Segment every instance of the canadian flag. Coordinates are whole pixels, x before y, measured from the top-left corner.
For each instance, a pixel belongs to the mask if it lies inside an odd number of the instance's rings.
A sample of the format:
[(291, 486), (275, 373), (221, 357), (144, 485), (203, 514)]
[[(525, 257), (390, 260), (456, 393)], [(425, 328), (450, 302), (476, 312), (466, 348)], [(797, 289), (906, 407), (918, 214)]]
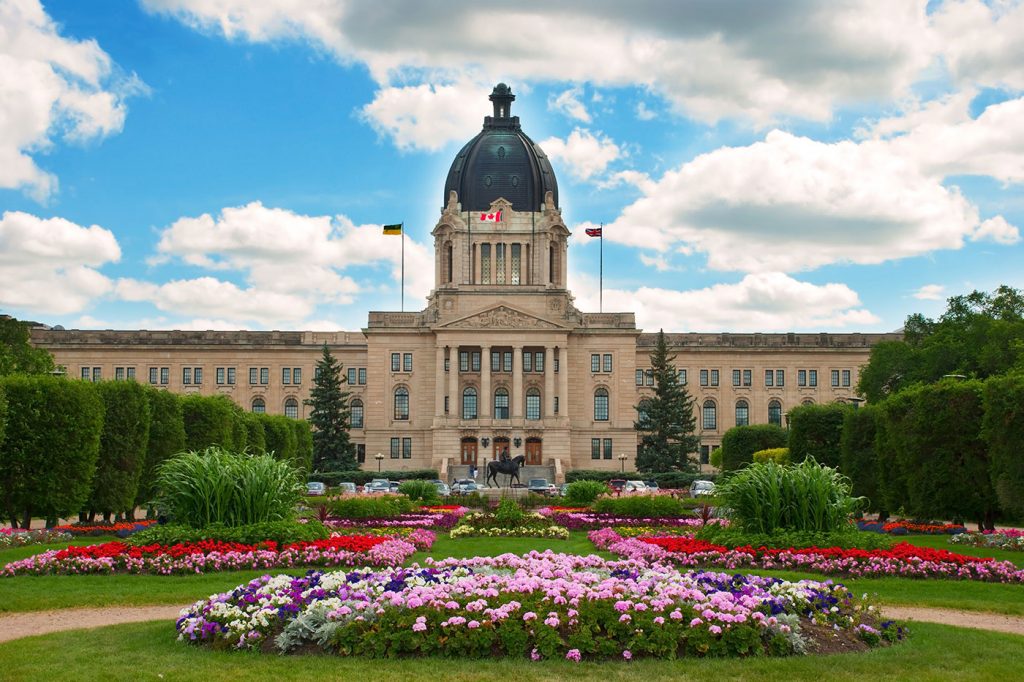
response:
[(480, 213), (480, 222), (501, 222), (502, 211), (500, 210), (494, 213)]

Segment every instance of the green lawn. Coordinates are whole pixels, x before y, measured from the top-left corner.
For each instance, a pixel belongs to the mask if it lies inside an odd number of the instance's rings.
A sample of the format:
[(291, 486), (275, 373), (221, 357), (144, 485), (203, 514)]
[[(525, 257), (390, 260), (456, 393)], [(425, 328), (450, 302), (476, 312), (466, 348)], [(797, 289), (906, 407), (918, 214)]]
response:
[(803, 680), (929, 680), (963, 679), (1000, 682), (1019, 678), (1024, 649), (1024, 637), (926, 624), (914, 624), (911, 639), (898, 646), (862, 654), (782, 658), (615, 662), (575, 664), (564, 661), (531, 662), (525, 659), (450, 660), (437, 658), (394, 660), (347, 659), (329, 656), (284, 656), (212, 651), (177, 643), (171, 623), (153, 622), (47, 635), (0, 644), (4, 680), (15, 682), (46, 679), (86, 681), (91, 680), (288, 680), (333, 679), (393, 680), (407, 682), (449, 680), (470, 682), (511, 678), (521, 682), (537, 680), (759, 680), (784, 682)]
[(1024, 568), (1024, 552), (989, 548), (974, 547), (966, 545), (954, 545), (949, 542), (949, 536), (941, 535), (911, 535), (896, 538), (917, 546), (928, 547), (942, 549), (961, 554), (980, 557), (991, 557), (1000, 561), (1010, 561), (1020, 568)]

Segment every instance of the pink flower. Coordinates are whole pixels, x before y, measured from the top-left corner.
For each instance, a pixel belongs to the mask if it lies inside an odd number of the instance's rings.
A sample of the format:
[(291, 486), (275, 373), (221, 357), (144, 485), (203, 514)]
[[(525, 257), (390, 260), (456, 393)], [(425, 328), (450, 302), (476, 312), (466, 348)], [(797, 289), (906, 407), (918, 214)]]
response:
[(578, 663), (581, 659), (581, 652), (577, 649), (570, 649), (566, 654), (565, 658), (568, 660), (571, 660)]
[(722, 631), (721, 627), (720, 627), (716, 625), (713, 625), (709, 627), (709, 631), (713, 634), (720, 634)]
[(628, 661), (632, 659), (632, 655), (631, 651), (625, 649), (622, 653), (622, 657), (626, 660)]
[(541, 659), (541, 657), (536, 648), (533, 648), (530, 655), (532, 661), (537, 661)]

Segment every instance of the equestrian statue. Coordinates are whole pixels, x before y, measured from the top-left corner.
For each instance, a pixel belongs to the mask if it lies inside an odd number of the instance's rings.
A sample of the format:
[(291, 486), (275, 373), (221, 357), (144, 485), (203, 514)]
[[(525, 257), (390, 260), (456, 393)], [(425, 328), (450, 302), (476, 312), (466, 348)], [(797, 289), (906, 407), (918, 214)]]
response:
[(511, 485), (513, 478), (516, 483), (521, 483), (519, 476), (519, 472), (524, 463), (525, 459), (524, 455), (519, 455), (510, 459), (504, 458), (500, 460), (492, 460), (487, 463), (487, 475), (484, 482), (488, 486), (493, 479), (495, 487), (500, 487), (497, 480), (497, 474), (505, 474), (510, 476), (508, 484)]

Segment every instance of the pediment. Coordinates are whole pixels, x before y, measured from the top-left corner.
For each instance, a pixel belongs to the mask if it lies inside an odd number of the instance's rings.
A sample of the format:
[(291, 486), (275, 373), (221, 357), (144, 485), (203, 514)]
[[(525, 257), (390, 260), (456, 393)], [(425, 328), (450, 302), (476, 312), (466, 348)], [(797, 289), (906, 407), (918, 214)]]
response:
[(501, 329), (523, 329), (560, 330), (566, 327), (506, 305), (498, 305), (489, 309), (463, 317), (441, 325), (441, 328)]

